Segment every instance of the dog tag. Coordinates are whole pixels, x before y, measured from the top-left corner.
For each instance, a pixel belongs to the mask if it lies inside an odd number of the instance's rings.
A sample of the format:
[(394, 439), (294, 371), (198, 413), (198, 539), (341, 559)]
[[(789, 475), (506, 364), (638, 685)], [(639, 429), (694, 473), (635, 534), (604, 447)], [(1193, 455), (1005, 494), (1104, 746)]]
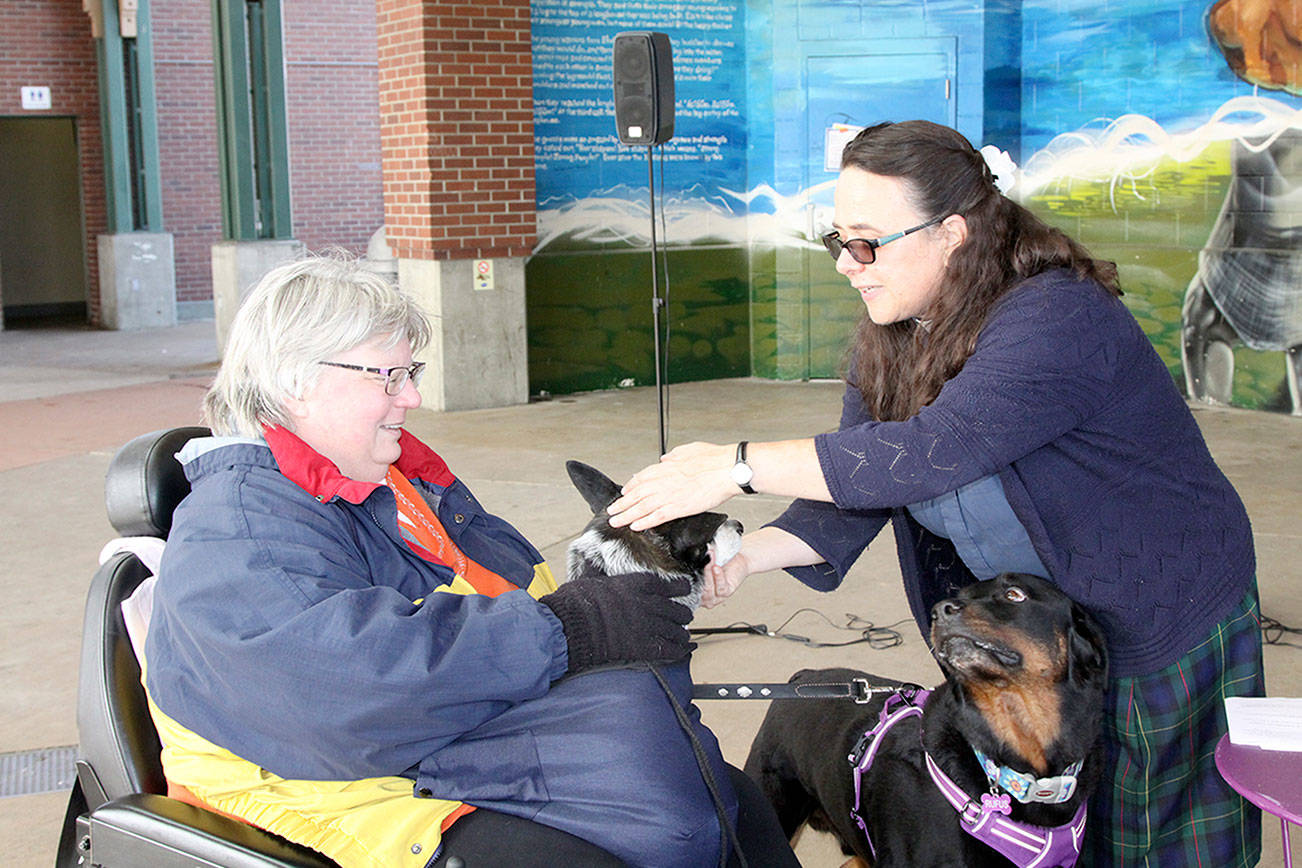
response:
[(1011, 804), (1009, 795), (1002, 793), (997, 794), (993, 793), (983, 793), (981, 797), (982, 809), (984, 813), (999, 813), (1005, 815), (1011, 814)]

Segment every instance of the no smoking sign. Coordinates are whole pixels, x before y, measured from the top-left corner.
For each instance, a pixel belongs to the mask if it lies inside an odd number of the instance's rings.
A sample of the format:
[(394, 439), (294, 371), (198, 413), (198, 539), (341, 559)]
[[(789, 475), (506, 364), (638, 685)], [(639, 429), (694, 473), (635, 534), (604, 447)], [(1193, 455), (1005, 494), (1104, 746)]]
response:
[(473, 278), (474, 286), (475, 290), (491, 290), (495, 289), (494, 282), (493, 260), (480, 259), (474, 261), (473, 266), (474, 273)]

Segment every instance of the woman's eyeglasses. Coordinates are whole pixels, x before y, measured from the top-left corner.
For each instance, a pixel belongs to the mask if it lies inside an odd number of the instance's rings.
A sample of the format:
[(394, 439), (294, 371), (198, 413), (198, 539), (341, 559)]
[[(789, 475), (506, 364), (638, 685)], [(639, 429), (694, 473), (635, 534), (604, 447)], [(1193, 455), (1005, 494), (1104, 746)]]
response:
[(409, 379), (414, 385), (418, 386), (426, 366), (425, 362), (414, 362), (409, 366), (382, 368), (370, 367), (352, 364), (326, 361), (321, 361), (319, 364), (374, 374), (385, 378), (385, 393), (391, 396), (397, 396), (405, 386)]
[(943, 221), (945, 217), (938, 217), (908, 229), (876, 239), (855, 238), (842, 240), (836, 230), (822, 235), (823, 243), (834, 260), (838, 260), (842, 249), (847, 250), (855, 261), (865, 265), (871, 264), (875, 261), (876, 249), (895, 240)]

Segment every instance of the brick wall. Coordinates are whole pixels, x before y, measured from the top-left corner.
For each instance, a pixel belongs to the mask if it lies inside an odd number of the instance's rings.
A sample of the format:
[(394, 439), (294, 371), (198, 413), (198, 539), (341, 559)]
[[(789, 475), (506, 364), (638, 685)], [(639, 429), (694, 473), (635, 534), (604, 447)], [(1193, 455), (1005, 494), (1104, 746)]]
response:
[(290, 142), (291, 195), (295, 237), (314, 250), (330, 247), (361, 253), (384, 219), (380, 159), (380, 124), (377, 88), (376, 13), (374, 4), (343, 0), (314, 0), (310, 2), (284, 2), (287, 105)]
[[(388, 219), (392, 241), (405, 257), (448, 258), (529, 255), (535, 236), (529, 0), (495, 0), (480, 5), (383, 0), (378, 4), (383, 72), (377, 73), (377, 9), (345, 0), (284, 4), (292, 198), (295, 236), (312, 248), (335, 246), (361, 253), (373, 231)], [(151, 0), (164, 228), (174, 236), (178, 302), (211, 299), (210, 246), (222, 237), (209, 3), (204, 0)], [(81, 166), (90, 319), (99, 322), (96, 237), (107, 230), (95, 56), (89, 21), (77, 0), (10, 0), (0, 63), (0, 114), (22, 115), (18, 88), (25, 83), (51, 86), (54, 114), (75, 117)], [(385, 121), (382, 134), (377, 92), (382, 90)]]
[[(360, 254), (383, 219), (377, 79), (375, 10), (372, 5), (341, 0), (285, 1), (284, 20), (291, 185), (295, 236), (312, 248), (336, 247)], [(212, 298), (210, 247), (222, 237), (210, 1), (206, 0), (151, 0), (164, 230), (173, 234), (178, 302), (202, 302)], [(50, 85), (54, 108), (39, 114), (75, 117), (80, 158), (91, 322), (98, 323), (100, 308), (97, 280), (96, 236), (107, 228), (94, 41), (80, 0), (5, 0), (6, 26), (0, 36), (0, 115), (35, 116), (20, 109), (20, 85)]]
[(389, 243), (400, 258), (451, 259), (528, 256), (536, 236), (533, 155), (532, 68), (529, 0), (484, 0), (475, 4), (433, 0), (378, 0), (379, 82), (385, 216)]
[[(310, 3), (288, 1), (283, 6), (293, 236), (314, 249), (333, 247), (360, 254), (383, 219), (376, 78), (375, 13), (371, 5), (340, 0), (316, 0)], [(174, 234), (178, 301), (209, 300), (212, 296), (210, 247), (222, 238), (222, 227), (210, 3), (205, 0), (152, 0), (165, 230)]]
[[(24, 117), (72, 116), (75, 120), (84, 216), (88, 299), (88, 311), (91, 322), (98, 322), (100, 311), (96, 236), (107, 230), (95, 52), (90, 33), (90, 20), (82, 10), (80, 0), (4, 0), (5, 20), (0, 36), (0, 115)], [(50, 86), (53, 107), (47, 111), (26, 111), (21, 107), (20, 88), (24, 85)]]
[(211, 246), (222, 239), (222, 229), (210, 4), (193, 0), (150, 0), (152, 23), (164, 230), (173, 235), (177, 302), (207, 301), (212, 298)]

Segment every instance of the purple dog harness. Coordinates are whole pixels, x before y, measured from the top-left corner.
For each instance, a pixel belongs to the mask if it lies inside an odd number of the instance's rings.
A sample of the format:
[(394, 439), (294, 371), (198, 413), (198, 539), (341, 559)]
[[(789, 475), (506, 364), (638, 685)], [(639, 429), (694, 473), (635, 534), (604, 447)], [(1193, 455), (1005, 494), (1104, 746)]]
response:
[[(1055, 827), (1043, 827), (1010, 819), (1011, 803), (1008, 794), (992, 792), (982, 794), (979, 803), (971, 799), (935, 762), (929, 754), (925, 754), (926, 766), (935, 785), (957, 813), (963, 830), (1023, 868), (1073, 868), (1079, 856), (1086, 818), (1086, 805), (1082, 802), (1071, 822)], [(897, 723), (907, 717), (920, 716), (930, 691), (914, 686), (901, 688), (886, 699), (875, 726), (861, 737), (848, 758), (854, 769), (854, 801), (850, 813), (867, 840), (875, 860), (876, 852), (866, 824), (860, 813), (862, 778), (871, 766), (883, 735)], [(1063, 801), (1069, 798), (1074, 787), (1069, 787)]]

